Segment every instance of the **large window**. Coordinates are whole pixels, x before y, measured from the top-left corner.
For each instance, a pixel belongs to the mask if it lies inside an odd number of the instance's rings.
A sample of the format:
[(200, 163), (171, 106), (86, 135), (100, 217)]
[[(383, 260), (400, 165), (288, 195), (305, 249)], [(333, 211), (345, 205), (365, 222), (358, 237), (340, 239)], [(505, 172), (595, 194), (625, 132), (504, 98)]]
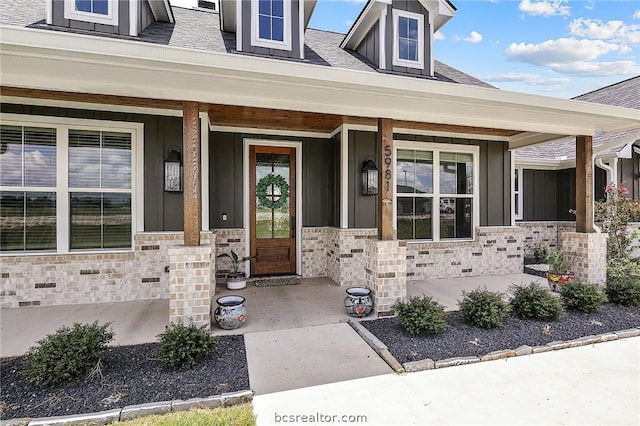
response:
[(398, 66), (417, 68), (423, 68), (424, 62), (424, 15), (393, 9), (393, 18), (394, 50), (393, 65)]
[[(100, 129), (102, 122), (94, 122), (96, 126), (73, 125), (86, 122), (80, 120), (44, 119), (52, 122), (46, 125), (13, 123), (3, 115), (3, 124), (0, 128), (0, 251), (9, 253), (20, 252), (45, 252), (64, 253), (77, 250), (131, 249), (134, 222), (133, 201), (134, 130), (120, 129)], [(140, 125), (124, 123), (117, 124), (132, 128)], [(24, 120), (35, 122), (35, 118), (28, 117)]]
[(430, 240), (435, 241), (472, 239), (474, 235), (474, 227), (478, 225), (477, 202), (478, 191), (476, 187), (478, 147), (459, 147), (452, 145), (419, 144), (399, 142), (396, 146), (396, 226), (398, 239), (409, 240)]
[(252, 0), (252, 44), (261, 47), (291, 50), (291, 0)]
[(76, 20), (100, 24), (118, 26), (118, 10), (119, 0), (64, 0), (64, 19)]

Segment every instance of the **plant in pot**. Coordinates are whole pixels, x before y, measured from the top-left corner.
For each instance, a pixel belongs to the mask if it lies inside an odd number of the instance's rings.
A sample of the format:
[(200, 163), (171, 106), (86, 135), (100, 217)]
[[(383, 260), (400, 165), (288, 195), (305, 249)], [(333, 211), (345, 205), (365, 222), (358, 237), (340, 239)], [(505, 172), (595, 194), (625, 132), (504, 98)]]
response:
[(228, 253), (223, 253), (217, 256), (217, 258), (226, 257), (230, 259), (232, 264), (231, 272), (227, 273), (227, 288), (230, 290), (235, 290), (242, 289), (246, 287), (246, 273), (238, 271), (240, 264), (251, 260), (257, 256), (245, 256), (240, 258), (236, 252), (232, 250)]
[(551, 290), (559, 292), (562, 286), (569, 282), (575, 280), (575, 274), (572, 269), (575, 258), (568, 256), (560, 249), (553, 252), (548, 256), (549, 270), (547, 274), (547, 280)]

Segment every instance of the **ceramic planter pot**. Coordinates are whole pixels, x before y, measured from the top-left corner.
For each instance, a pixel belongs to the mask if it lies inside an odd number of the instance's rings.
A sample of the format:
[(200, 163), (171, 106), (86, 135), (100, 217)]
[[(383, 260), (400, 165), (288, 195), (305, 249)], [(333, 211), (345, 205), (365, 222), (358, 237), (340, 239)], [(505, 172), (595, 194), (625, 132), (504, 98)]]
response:
[(371, 312), (373, 305), (371, 294), (371, 290), (363, 287), (353, 287), (346, 289), (347, 295), (344, 300), (344, 304), (347, 314), (356, 317), (365, 317)]
[(246, 288), (246, 279), (245, 274), (240, 274), (236, 275), (232, 274), (228, 274), (227, 277), (226, 285), (229, 290), (238, 290)]
[(555, 292), (559, 292), (563, 286), (567, 283), (575, 280), (575, 273), (571, 272), (560, 274), (548, 272), (547, 275), (547, 279), (550, 289)]
[(246, 320), (246, 307), (244, 306), (245, 298), (241, 296), (233, 295), (229, 295), (218, 298), (216, 302), (218, 305), (214, 313), (214, 318), (219, 327), (226, 330), (238, 329)]

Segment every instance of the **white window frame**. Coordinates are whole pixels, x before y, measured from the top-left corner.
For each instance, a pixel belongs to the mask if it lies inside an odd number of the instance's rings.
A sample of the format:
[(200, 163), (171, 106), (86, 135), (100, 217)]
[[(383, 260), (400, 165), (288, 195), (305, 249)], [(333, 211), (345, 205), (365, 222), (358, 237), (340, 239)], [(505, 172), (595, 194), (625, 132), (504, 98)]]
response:
[[(62, 254), (103, 253), (133, 252), (135, 247), (134, 240), (136, 232), (142, 232), (144, 228), (144, 209), (143, 205), (144, 195), (144, 127), (143, 123), (76, 119), (70, 118), (37, 116), (17, 114), (0, 114), (0, 120), (3, 125), (55, 128), (57, 136), (56, 153), (57, 168), (56, 173), (56, 187), (49, 188), (48, 192), (56, 192), (57, 250), (45, 251), (7, 251), (0, 252), (0, 256), (12, 256)], [(131, 133), (132, 176), (131, 189), (86, 188), (88, 192), (119, 193), (131, 193), (131, 247), (123, 249), (108, 249), (70, 250), (70, 192), (87, 192), (82, 188), (69, 188), (68, 172), (69, 168), (69, 142), (68, 137), (70, 129), (128, 133)], [(16, 187), (0, 186), (0, 191), (21, 191)]]
[[(514, 168), (515, 172), (512, 174), (513, 184), (514, 213), (514, 220), (523, 220), (523, 168), (519, 167)], [(517, 173), (518, 188), (516, 190), (515, 181)], [(517, 204), (516, 201), (516, 195), (518, 195), (517, 200)]]
[(105, 25), (118, 26), (118, 16), (119, 14), (118, 10), (119, 0), (108, 0), (108, 14), (104, 15), (95, 13), (85, 12), (76, 10), (76, 5), (75, 0), (64, 0), (64, 18), (67, 19), (88, 22)]
[(280, 41), (268, 39), (263, 39), (259, 37), (259, 0), (251, 0), (251, 42), (253, 46), (290, 51), (292, 50), (292, 11), (291, 0), (283, 0), (283, 11), (284, 41)]
[[(393, 9), (392, 13), (393, 21), (393, 58), (392, 62), (394, 66), (409, 67), (409, 68), (424, 69), (424, 48), (425, 44), (424, 35), (424, 15), (402, 10)], [(404, 17), (418, 21), (418, 61), (413, 61), (399, 58), (399, 17)]]
[[(433, 239), (425, 240), (405, 240), (409, 243), (442, 242), (449, 242), (454, 243), (464, 241), (474, 241), (476, 237), (476, 228), (479, 226), (480, 220), (479, 187), (480, 182), (479, 165), (479, 146), (471, 145), (444, 144), (394, 140), (393, 159), (393, 165), (394, 169), (393, 178), (393, 222), (395, 232), (397, 236), (397, 202), (398, 194), (396, 193), (397, 187), (397, 173), (394, 172), (397, 165), (397, 151), (405, 149), (409, 150), (428, 151), (433, 152), (433, 193), (428, 198), (433, 198), (432, 209), (432, 231)], [(473, 158), (473, 193), (471, 198), (473, 202), (472, 215), (472, 237), (467, 239), (458, 238), (440, 239), (440, 211), (439, 204), (441, 196), (440, 189), (440, 175), (439, 171), (440, 155), (441, 152), (446, 152), (472, 154)], [(443, 198), (461, 198), (449, 195), (444, 195)], [(465, 196), (463, 198), (469, 198), (467, 194), (459, 194)]]

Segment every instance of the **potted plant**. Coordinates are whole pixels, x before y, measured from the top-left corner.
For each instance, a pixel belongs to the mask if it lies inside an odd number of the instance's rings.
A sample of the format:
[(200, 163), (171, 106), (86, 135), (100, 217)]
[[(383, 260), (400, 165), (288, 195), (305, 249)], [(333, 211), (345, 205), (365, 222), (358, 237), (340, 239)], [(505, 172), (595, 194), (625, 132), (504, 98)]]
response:
[(571, 270), (574, 262), (574, 258), (569, 258), (564, 254), (562, 250), (558, 249), (548, 256), (549, 270), (547, 274), (547, 280), (551, 290), (559, 292), (562, 286), (569, 282), (575, 280), (575, 273)]
[(231, 290), (235, 290), (242, 289), (246, 287), (246, 274), (243, 272), (239, 272), (238, 269), (240, 264), (255, 258), (255, 256), (247, 256), (240, 258), (236, 252), (232, 250), (228, 253), (223, 253), (217, 256), (217, 258), (226, 257), (230, 259), (232, 264), (232, 268), (231, 272), (227, 274), (227, 288)]

